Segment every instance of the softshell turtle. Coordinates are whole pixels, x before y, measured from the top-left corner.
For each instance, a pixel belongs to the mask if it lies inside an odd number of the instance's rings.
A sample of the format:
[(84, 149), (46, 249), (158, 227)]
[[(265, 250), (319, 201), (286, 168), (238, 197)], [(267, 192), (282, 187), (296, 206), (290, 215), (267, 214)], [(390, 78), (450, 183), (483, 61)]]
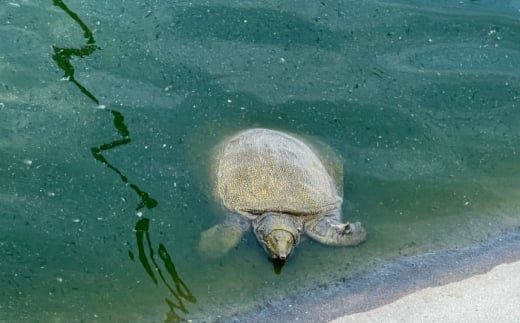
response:
[(311, 238), (323, 244), (335, 246), (354, 246), (365, 240), (366, 232), (360, 223), (340, 223), (342, 199), (338, 192), (342, 178), (341, 170), (333, 177), (315, 151), (300, 139), (286, 133), (269, 129), (255, 128), (240, 132), (217, 147), (213, 167), (215, 185), (214, 189), (216, 197), (226, 209), (228, 214), (224, 223), (218, 224), (202, 233), (198, 249), (204, 255), (215, 258), (222, 256), (238, 244), (245, 231), (249, 230), (252, 225), (255, 236), (268, 254), (274, 259), (285, 260), (292, 252), (304, 233)]

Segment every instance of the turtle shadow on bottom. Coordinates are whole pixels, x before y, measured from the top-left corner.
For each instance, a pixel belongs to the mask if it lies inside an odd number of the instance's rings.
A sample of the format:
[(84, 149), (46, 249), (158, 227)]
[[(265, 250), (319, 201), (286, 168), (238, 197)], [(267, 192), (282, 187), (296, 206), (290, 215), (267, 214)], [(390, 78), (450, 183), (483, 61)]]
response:
[(285, 264), (286, 260), (282, 260), (278, 258), (269, 258), (269, 260), (273, 265), (273, 267), (275, 274), (279, 275), (280, 274), (282, 269)]

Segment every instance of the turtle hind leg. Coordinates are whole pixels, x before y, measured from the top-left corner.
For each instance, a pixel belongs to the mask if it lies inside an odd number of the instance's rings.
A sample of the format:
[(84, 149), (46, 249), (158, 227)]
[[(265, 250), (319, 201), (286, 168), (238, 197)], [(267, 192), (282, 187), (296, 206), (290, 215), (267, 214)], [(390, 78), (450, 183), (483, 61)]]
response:
[(342, 223), (333, 217), (327, 216), (307, 223), (305, 227), (306, 234), (311, 238), (326, 245), (337, 246), (353, 246), (359, 244), (365, 240), (366, 236), (366, 232), (360, 222), (352, 223)]
[(232, 249), (238, 245), (245, 231), (249, 228), (249, 224), (241, 220), (232, 218), (228, 218), (225, 223), (216, 225), (207, 230), (202, 232), (198, 246), (198, 252), (203, 256), (210, 259), (215, 259), (220, 258), (227, 254)]

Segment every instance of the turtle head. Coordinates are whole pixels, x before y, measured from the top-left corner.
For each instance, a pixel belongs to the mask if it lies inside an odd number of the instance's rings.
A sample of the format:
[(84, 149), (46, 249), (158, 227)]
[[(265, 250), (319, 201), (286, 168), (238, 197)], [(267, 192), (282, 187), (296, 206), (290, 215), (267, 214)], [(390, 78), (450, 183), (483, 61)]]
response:
[(274, 259), (286, 260), (292, 252), (295, 246), (298, 244), (303, 227), (295, 218), (289, 215), (278, 213), (273, 213), (269, 212), (259, 216), (253, 223), (254, 232), (258, 240), (268, 254)]

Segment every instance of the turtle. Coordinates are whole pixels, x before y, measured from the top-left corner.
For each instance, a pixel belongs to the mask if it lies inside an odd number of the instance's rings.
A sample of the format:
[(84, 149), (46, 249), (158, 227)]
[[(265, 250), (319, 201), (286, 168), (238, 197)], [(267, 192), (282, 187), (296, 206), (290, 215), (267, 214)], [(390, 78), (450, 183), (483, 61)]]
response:
[(282, 131), (263, 128), (254, 128), (240, 131), (216, 147), (212, 170), (215, 197), (225, 209), (226, 220), (202, 232), (198, 247), (200, 253), (211, 258), (220, 258), (238, 245), (244, 233), (252, 228), (255, 236), (270, 258), (285, 261), (305, 235), (322, 244), (333, 246), (353, 246), (365, 241), (366, 231), (360, 222), (350, 223), (341, 223), (341, 208), (343, 200), (339, 193), (343, 175), (341, 169), (333, 176), (334, 172), (327, 169), (326, 164), (318, 155), (317, 150), (296, 136)]

